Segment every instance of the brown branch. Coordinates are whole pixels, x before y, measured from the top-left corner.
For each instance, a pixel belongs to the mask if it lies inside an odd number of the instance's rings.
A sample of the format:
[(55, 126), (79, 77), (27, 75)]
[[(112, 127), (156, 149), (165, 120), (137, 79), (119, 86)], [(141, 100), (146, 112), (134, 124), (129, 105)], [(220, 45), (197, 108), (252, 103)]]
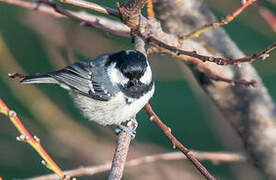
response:
[[(210, 161), (216, 164), (221, 163), (243, 163), (247, 162), (247, 158), (243, 155), (238, 153), (222, 152), (207, 152), (195, 151), (191, 151), (194, 156), (198, 159), (202, 161)], [(151, 163), (155, 163), (161, 161), (187, 160), (187, 157), (180, 152), (170, 152), (168, 153), (163, 153), (152, 155), (150, 155), (130, 160), (126, 162), (125, 167), (127, 168), (134, 167)], [(92, 175), (108, 171), (110, 169), (111, 163), (112, 162), (109, 162), (104, 164), (96, 166), (81, 167), (76, 169), (65, 171), (64, 173), (69, 176), (73, 177), (77, 177), (87, 175)], [(31, 178), (27, 178), (30, 180), (57, 180), (58, 178), (59, 177), (54, 174), (48, 174), (50, 175), (45, 175), (37, 177)]]
[[(108, 180), (119, 180), (122, 178), (125, 164), (129, 147), (131, 139), (131, 135), (123, 131), (121, 131), (118, 135), (116, 144), (116, 148), (115, 150), (111, 168)], [(128, 126), (129, 128), (133, 128), (132, 126)]]
[(193, 38), (193, 37), (197, 37), (204, 32), (210, 29), (215, 28), (222, 25), (228, 24), (230, 22), (237, 16), (247, 7), (254, 3), (257, 0), (246, 0), (244, 4), (243, 2), (242, 5), (231, 13), (229, 14), (224, 18), (223, 18), (220, 20), (210, 24), (202, 26), (202, 27), (197, 30), (194, 31), (185, 36), (180, 38), (180, 42), (182, 42), (186, 39)]
[[(113, 162), (112, 160), (112, 165), (109, 177), (109, 180), (119, 180), (122, 178), (125, 164), (130, 143), (132, 137), (128, 134), (125, 132), (121, 131), (119, 135), (118, 136), (116, 148), (114, 155)], [(136, 36), (135, 38), (134, 36), (134, 48), (139, 51), (146, 55), (145, 44), (145, 40), (140, 37)], [(134, 130), (136, 129), (135, 125), (131, 122), (133, 121), (129, 121), (126, 126)]]
[(147, 1), (148, 0), (126, 0), (122, 6), (118, 4), (119, 5), (117, 5), (121, 15), (121, 19), (124, 23), (125, 24), (133, 30), (138, 30), (138, 29), (140, 22), (140, 12), (143, 7)]
[[(73, 14), (75, 18), (76, 17), (79, 17), (76, 20), (82, 24), (80, 25), (94, 25), (91, 27), (95, 27), (103, 30), (112, 34), (113, 34), (125, 37), (130, 37), (129, 35), (130, 29), (125, 25), (119, 22), (115, 21), (102, 17), (93, 15), (83, 12), (77, 12), (66, 10), (69, 14)], [(73, 17), (62, 14), (54, 10), (54, 8), (47, 5), (41, 5), (37, 6), (37, 3), (24, 1), (20, 0), (0, 0), (0, 2), (6, 3), (22, 7), (51, 15), (52, 15), (59, 18), (73, 18)]]
[(229, 83), (234, 86), (235, 85), (242, 85), (250, 87), (250, 86), (255, 87), (257, 86), (255, 80), (248, 81), (243, 79), (234, 79), (222, 77), (222, 76), (215, 73), (211, 69), (206, 66), (201, 62), (197, 60), (191, 59), (189, 61), (197, 66), (197, 69), (201, 71), (206, 76), (210, 79), (214, 80), (215, 81), (219, 81), (227, 83)]
[(174, 54), (178, 56), (180, 55), (184, 55), (196, 58), (202, 61), (203, 62), (207, 62), (205, 61), (211, 62), (220, 65), (222, 65), (237, 64), (245, 62), (251, 62), (257, 59), (261, 59), (264, 60), (268, 57), (269, 57), (268, 53), (272, 51), (272, 50), (276, 48), (276, 43), (273, 44), (264, 50), (253, 55), (235, 59), (225, 59), (220, 57), (206, 56), (198, 54), (196, 51), (188, 51), (178, 48), (179, 47), (169, 45), (159, 40), (154, 37), (149, 37), (148, 40), (150, 43), (154, 43), (151, 45), (156, 45), (160, 47), (168, 50), (173, 52)]
[(23, 79), (27, 76), (26, 75), (16, 72), (12, 72), (14, 73), (10, 73), (7, 75), (11, 78), (18, 78)]
[(154, 112), (149, 103), (147, 103), (144, 107), (145, 110), (149, 116), (151, 121), (153, 121), (161, 130), (171, 142), (173, 144), (173, 148), (177, 148), (186, 155), (186, 156), (192, 163), (200, 172), (206, 179), (211, 180), (215, 180), (215, 179), (207, 170), (196, 158), (191, 152), (190, 150), (189, 150), (184, 146), (172, 135), (171, 130), (171, 129), (166, 126), (159, 118)]
[(45, 4), (50, 6), (57, 12), (73, 19), (80, 22), (82, 26), (87, 26), (94, 27), (98, 28), (103, 29), (111, 33), (115, 33), (113, 34), (117, 33), (115, 32), (111, 29), (110, 29), (105, 26), (103, 26), (100, 24), (89, 21), (86, 20), (74, 14), (69, 11), (62, 8), (55, 3), (55, 2), (47, 0), (38, 0), (38, 4), (39, 3)]

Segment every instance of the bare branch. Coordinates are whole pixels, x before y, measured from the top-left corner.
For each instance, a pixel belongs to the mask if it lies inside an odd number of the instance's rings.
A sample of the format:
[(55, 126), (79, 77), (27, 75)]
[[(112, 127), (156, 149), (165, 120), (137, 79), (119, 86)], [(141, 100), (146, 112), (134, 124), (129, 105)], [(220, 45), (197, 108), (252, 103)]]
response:
[[(115, 150), (111, 168), (108, 180), (119, 180), (122, 178), (125, 164), (129, 147), (131, 139), (131, 135), (123, 131), (121, 131), (118, 135), (116, 145), (116, 150)], [(129, 128), (132, 128), (130, 125)]]
[(253, 55), (235, 59), (225, 59), (220, 57), (206, 56), (198, 54), (196, 51), (188, 51), (178, 48), (179, 47), (169, 45), (153, 37), (149, 37), (148, 40), (150, 42), (154, 44), (152, 45), (157, 45), (162, 48), (164, 48), (175, 53), (175, 55), (179, 56), (180, 55), (185, 55), (196, 58), (202, 61), (202, 62), (206, 62), (207, 61), (221, 65), (237, 64), (245, 62), (251, 62), (257, 59), (261, 59), (263, 60), (270, 56), (267, 54), (272, 51), (272, 50), (276, 48), (276, 43), (273, 44), (264, 50)]
[[(74, 17), (78, 17), (76, 20), (80, 22), (82, 25), (86, 25), (86, 26), (90, 25), (94, 27), (98, 28), (113, 34), (125, 37), (130, 37), (129, 33), (130, 29), (125, 25), (119, 22), (108, 19), (103, 17), (97, 16), (83, 12), (77, 12), (66, 10), (68, 13), (74, 15)], [(43, 5), (37, 6), (37, 3), (24, 1), (20, 0), (0, 0), (0, 2), (6, 3), (22, 7), (51, 15), (52, 15), (59, 18), (63, 18), (72, 17), (60, 13), (54, 10), (54, 8), (52, 7), (47, 6)]]
[(118, 8), (120, 12), (122, 21), (133, 30), (137, 30), (140, 23), (140, 12), (143, 7), (147, 1), (148, 0), (126, 0), (124, 4), (121, 7), (118, 3)]
[[(129, 145), (130, 145), (131, 137), (130, 135), (122, 131), (118, 136), (116, 150), (114, 154), (114, 157), (112, 162), (112, 166), (109, 177), (109, 180), (120, 180), (122, 177), (125, 163), (127, 156)], [(141, 52), (146, 55), (145, 45), (145, 41), (141, 37), (137, 36), (135, 38), (134, 36), (135, 49)], [(137, 128), (135, 127), (130, 125), (133, 125), (129, 122), (131, 122), (130, 120), (127, 124), (128, 127), (135, 130)]]
[(172, 135), (171, 130), (171, 129), (166, 126), (159, 118), (154, 112), (151, 107), (149, 103), (147, 103), (144, 107), (145, 110), (149, 116), (151, 121), (153, 121), (161, 130), (171, 142), (173, 144), (173, 148), (177, 148), (186, 155), (186, 156), (200, 172), (206, 179), (211, 180), (215, 180), (215, 179), (207, 170), (196, 158), (191, 152), (190, 150), (189, 150), (184, 146)]
[[(211, 69), (206, 66), (201, 62), (193, 59), (188, 60), (195, 65), (199, 71), (201, 71), (206, 76), (210, 79), (214, 80), (215, 81), (219, 81), (227, 83), (229, 83), (234, 86), (237, 85), (242, 85), (250, 87), (250, 86), (255, 87), (257, 86), (255, 80), (248, 81), (243, 79), (240, 79), (226, 78), (213, 72), (212, 69)], [(187, 60), (184, 56), (183, 60)]]
[(238, 8), (231, 13), (226, 16), (226, 17), (221, 19), (221, 20), (215, 22), (204, 26), (193, 32), (192, 32), (185, 36), (180, 38), (180, 42), (182, 42), (186, 39), (193, 38), (193, 37), (197, 37), (202, 33), (210, 29), (215, 28), (222, 25), (228, 24), (230, 22), (237, 16), (247, 7), (254, 3), (257, 0), (246, 0), (246, 2), (244, 3)]
[[(247, 158), (244, 156), (238, 153), (220, 152), (207, 152), (195, 151), (191, 151), (194, 156), (198, 159), (202, 161), (210, 161), (216, 164), (219, 163), (243, 163), (247, 162)], [(144, 165), (161, 161), (185, 160), (187, 159), (185, 155), (182, 154), (184, 153), (178, 152), (170, 152), (168, 153), (164, 153), (146, 156), (130, 160), (126, 162), (125, 167), (129, 168)], [(73, 177), (77, 177), (87, 175), (92, 175), (108, 171), (110, 169), (111, 163), (111, 162), (96, 166), (81, 167), (77, 169), (70, 170), (63, 172), (67, 175)], [(57, 180), (58, 176), (54, 174), (50, 174), (32, 178), (27, 178), (30, 180)]]
[(110, 15), (117, 17), (120, 17), (120, 14), (118, 10), (116, 9), (115, 9), (108, 7), (102, 6), (92, 2), (80, 0), (58, 0), (61, 2), (71, 4), (75, 6), (76, 6), (89, 9), (92, 10), (105, 14)]

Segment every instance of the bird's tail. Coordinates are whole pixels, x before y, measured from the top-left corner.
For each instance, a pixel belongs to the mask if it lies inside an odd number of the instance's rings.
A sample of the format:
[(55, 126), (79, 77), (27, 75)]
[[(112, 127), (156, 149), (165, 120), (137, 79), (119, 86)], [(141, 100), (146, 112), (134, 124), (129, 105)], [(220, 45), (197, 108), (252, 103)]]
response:
[(43, 74), (41, 75), (28, 75), (24, 77), (23, 78), (20, 82), (20, 83), (25, 84), (41, 83), (52, 83), (57, 84), (58, 82), (58, 81), (54, 79), (54, 78), (47, 74)]

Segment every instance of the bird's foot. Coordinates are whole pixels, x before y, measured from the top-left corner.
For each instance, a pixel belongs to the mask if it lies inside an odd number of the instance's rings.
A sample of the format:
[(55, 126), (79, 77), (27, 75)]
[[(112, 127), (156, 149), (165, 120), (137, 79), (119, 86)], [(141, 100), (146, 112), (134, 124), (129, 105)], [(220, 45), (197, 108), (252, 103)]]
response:
[(135, 118), (131, 118), (130, 120), (125, 123), (127, 124), (123, 124), (123, 123), (117, 126), (116, 130), (115, 128), (115, 132), (117, 135), (122, 131), (123, 131), (130, 135), (132, 138), (133, 139), (135, 138), (136, 132), (136, 128), (138, 127), (138, 123)]

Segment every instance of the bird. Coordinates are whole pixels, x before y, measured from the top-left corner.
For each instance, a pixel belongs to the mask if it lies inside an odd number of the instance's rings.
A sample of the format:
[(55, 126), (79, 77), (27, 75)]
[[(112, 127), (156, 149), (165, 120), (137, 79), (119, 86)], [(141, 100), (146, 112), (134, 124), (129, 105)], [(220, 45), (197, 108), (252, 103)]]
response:
[[(152, 71), (146, 56), (142, 53), (136, 50), (123, 50), (118, 52), (103, 54), (89, 61), (80, 61), (68, 66), (63, 69), (43, 74), (27, 75), (21, 76), (21, 80), (20, 83), (25, 84), (46, 83), (57, 84), (68, 91), (77, 107), (79, 108), (82, 113), (89, 121), (93, 121), (103, 126), (110, 125), (117, 125), (117, 132), (124, 131), (135, 137), (136, 129), (138, 125), (136, 119), (136, 115), (153, 96), (155, 88), (152, 78)], [(128, 128), (124, 123), (130, 120), (133, 121), (136, 127), (133, 129)]]

